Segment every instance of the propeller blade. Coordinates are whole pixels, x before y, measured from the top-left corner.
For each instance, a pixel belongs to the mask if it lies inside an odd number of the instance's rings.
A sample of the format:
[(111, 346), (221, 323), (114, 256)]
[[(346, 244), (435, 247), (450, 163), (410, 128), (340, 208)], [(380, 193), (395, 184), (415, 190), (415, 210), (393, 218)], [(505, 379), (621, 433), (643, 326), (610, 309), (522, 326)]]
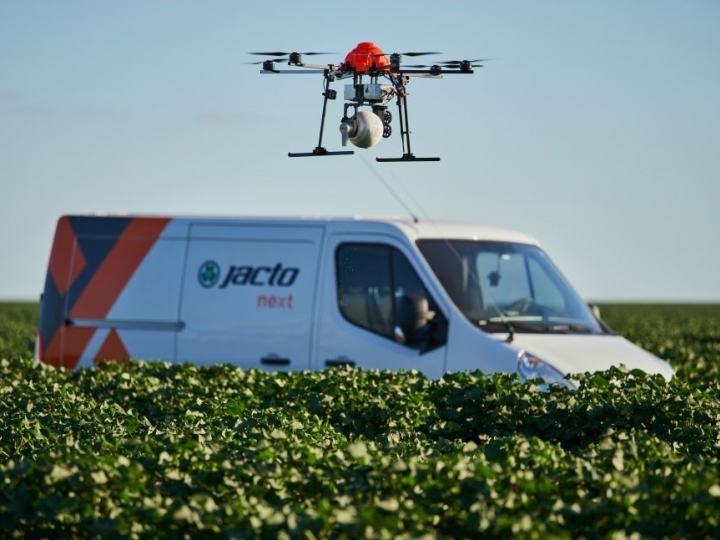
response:
[(274, 52), (251, 52), (248, 54), (255, 55), (277, 57), (289, 56), (294, 53), (302, 55), (315, 55), (338, 54), (331, 52), (299, 52), (295, 51), (291, 52), (284, 52), (276, 51)]
[(403, 56), (415, 57), (420, 56), (431, 55), (442, 54), (439, 52), (406, 52), (402, 53), (399, 53)]
[[(285, 62), (289, 61), (289, 57), (283, 57), (281, 58), (269, 58), (268, 60), (275, 62)], [(252, 65), (259, 65), (263, 64), (266, 60), (262, 60), (264, 61), (250, 62), (246, 62), (243, 64)]]
[[(445, 66), (437, 65), (431, 66), (423, 64), (417, 64), (419, 65), (409, 66), (404, 65), (400, 66), (400, 71), (406, 68), (409, 69), (428, 69), (432, 70), (433, 68), (437, 67), (441, 73), (447, 73), (454, 70), (461, 70), (462, 66), (459, 65), (455, 66)], [(480, 67), (484, 67), (483, 64), (469, 64), (468, 68)]]
[[(404, 52), (402, 53), (391, 53), (394, 54), (398, 54), (401, 56), (407, 56), (412, 57), (430, 55), (443, 54), (439, 52)], [(384, 53), (382, 54), (373, 54), (369, 56), (376, 56), (374, 57), (385, 56), (389, 57), (392, 55), (389, 53)]]
[[(454, 64), (446, 64), (441, 62), (437, 64), (431, 65), (406, 65), (404, 64), (400, 67), (405, 68), (429, 69), (436, 66), (442, 69), (459, 69), (462, 67), (460, 63)], [(479, 64), (470, 64), (469, 67), (483, 67), (483, 65)]]
[(279, 57), (289, 55), (290, 53), (285, 52), (281, 52), (277, 51), (279, 52), (249, 52), (249, 54), (253, 55), (268, 56), (272, 56)]
[[(460, 64), (450, 64), (448, 65), (441, 65), (440, 67), (443, 69), (461, 69), (463, 66)], [(483, 67), (483, 65), (481, 64), (468, 64), (468, 67)]]
[(454, 61), (442, 61), (437, 63), (443, 65), (456, 64), (460, 64), (463, 62), (468, 62), (472, 63), (479, 62), (483, 62), (492, 60), (494, 59), (488, 58), (484, 58), (486, 59), (481, 58), (481, 59), (464, 60), (458, 61), (452, 60)]

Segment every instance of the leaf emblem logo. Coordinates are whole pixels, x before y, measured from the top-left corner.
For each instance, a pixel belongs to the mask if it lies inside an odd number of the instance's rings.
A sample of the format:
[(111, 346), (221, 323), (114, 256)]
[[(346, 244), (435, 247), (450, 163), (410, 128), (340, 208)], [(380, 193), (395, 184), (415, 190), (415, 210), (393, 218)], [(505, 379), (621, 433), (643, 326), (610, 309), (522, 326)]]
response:
[(201, 265), (198, 271), (198, 280), (201, 286), (205, 288), (210, 288), (214, 286), (219, 282), (221, 273), (219, 265), (215, 261), (209, 260)]

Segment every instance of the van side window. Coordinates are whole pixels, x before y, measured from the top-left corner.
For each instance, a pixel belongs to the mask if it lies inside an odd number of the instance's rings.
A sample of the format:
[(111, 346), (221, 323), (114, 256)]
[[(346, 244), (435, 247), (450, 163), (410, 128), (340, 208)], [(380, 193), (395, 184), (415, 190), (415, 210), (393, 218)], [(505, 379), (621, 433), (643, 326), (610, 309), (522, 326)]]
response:
[(349, 321), (370, 331), (388, 337), (392, 336), (391, 321), (392, 309), (390, 266), (390, 247), (373, 244), (344, 244), (338, 248), (336, 256), (338, 287), (338, 300), (340, 311)]
[(390, 246), (379, 244), (346, 243), (339, 246), (336, 252), (336, 259), (338, 303), (342, 315), (350, 322), (376, 334), (395, 340), (394, 332), (399, 305), (404, 296), (417, 295), (427, 299), (431, 311), (438, 313), (437, 306), (409, 262), (401, 252)]

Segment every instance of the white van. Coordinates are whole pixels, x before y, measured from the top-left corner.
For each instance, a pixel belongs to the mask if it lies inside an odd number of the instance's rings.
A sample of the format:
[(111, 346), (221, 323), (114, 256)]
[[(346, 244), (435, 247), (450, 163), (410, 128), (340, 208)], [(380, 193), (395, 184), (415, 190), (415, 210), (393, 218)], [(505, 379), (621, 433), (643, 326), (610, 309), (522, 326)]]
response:
[(341, 365), (383, 369), (415, 369), (435, 379), (450, 371), (519, 372), (523, 378), (543, 377), (547, 382), (561, 382), (566, 374), (607, 369), (619, 364), (672, 378), (673, 370), (666, 362), (635, 346), (605, 326), (564, 279), (534, 238), (508, 229), (452, 222), (386, 218), (317, 218), (98, 216), (62, 216), (57, 225), (42, 301), (37, 351), (38, 360), (69, 370), (104, 361), (131, 358), (202, 364), (231, 363), (244, 368), (283, 370), (318, 370)]

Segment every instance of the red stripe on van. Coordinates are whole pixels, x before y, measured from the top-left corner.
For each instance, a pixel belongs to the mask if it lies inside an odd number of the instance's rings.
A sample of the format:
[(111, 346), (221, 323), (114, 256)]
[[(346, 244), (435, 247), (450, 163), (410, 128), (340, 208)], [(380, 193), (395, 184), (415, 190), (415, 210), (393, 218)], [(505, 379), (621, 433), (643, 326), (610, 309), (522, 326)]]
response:
[(80, 328), (68, 327), (56, 333), (52, 340), (45, 350), (44, 362), (57, 368), (64, 368), (70, 370), (74, 369), (88, 344), (94, 334), (95, 329), (91, 328)]
[(138, 267), (155, 243), (170, 220), (169, 218), (135, 218), (128, 225), (70, 311), (69, 318), (104, 318), (108, 313)]
[(68, 217), (66, 216), (60, 219), (57, 226), (49, 263), (49, 271), (60, 296), (64, 296), (66, 292), (86, 265), (85, 258), (76, 243), (76, 238)]
[(94, 359), (94, 363), (97, 364), (101, 362), (126, 360), (130, 358), (130, 356), (116, 329), (112, 329), (106, 338)]
[[(140, 264), (154, 245), (171, 218), (135, 218), (129, 223), (88, 284), (84, 289), (80, 297), (69, 312), (69, 318), (95, 318), (104, 319)], [(64, 342), (62, 346), (62, 367), (70, 370), (74, 369), (94, 334), (94, 329), (78, 328), (66, 328), (64, 334)], [(55, 357), (48, 346), (49, 359)], [(57, 364), (52, 360), (47, 363)]]

